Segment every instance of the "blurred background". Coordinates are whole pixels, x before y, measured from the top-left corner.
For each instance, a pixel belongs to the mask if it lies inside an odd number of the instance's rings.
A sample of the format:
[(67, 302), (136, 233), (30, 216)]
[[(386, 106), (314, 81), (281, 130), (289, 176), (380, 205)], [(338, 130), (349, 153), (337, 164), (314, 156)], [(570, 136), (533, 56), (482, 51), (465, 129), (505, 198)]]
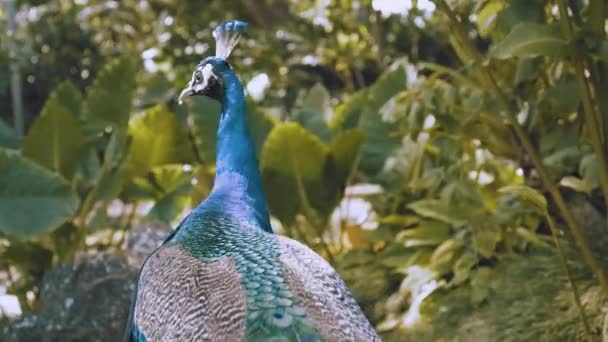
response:
[(377, 329), (386, 341), (590, 341), (608, 337), (603, 331), (608, 281), (607, 166), (608, 140), (608, 50), (605, 1), (474, 0), (304, 0), (181, 1), (169, 0), (51, 0), (27, 1), (3, 0), (0, 10), (0, 166), (0, 341), (117, 341), (122, 333), (137, 270), (144, 259), (192, 208), (209, 193), (214, 174), (215, 137), (220, 105), (206, 98), (196, 98), (180, 107), (175, 100), (201, 59), (214, 53), (212, 29), (228, 18), (248, 21), (249, 29), (229, 60), (247, 89), (248, 115), (276, 232), (301, 240), (326, 258), (338, 270)]

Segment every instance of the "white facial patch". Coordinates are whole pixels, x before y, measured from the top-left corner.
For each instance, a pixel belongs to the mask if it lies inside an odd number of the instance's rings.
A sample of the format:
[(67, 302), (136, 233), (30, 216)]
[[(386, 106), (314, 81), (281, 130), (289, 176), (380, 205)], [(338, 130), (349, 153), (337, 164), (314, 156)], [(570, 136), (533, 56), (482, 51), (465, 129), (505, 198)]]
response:
[(200, 91), (204, 90), (207, 86), (211, 77), (216, 77), (212, 70), (212, 65), (210, 64), (206, 64), (203, 68), (201, 72), (202, 74), (202, 82), (199, 84), (195, 84), (196, 91)]
[[(193, 94), (202, 92), (208, 85), (210, 77), (218, 77), (213, 73), (212, 68), (213, 66), (210, 64), (206, 64), (200, 71), (196, 70), (193, 75), (191, 80), (188, 85), (180, 94), (178, 99), (178, 103), (182, 104), (184, 98)], [(198, 79), (198, 75), (200, 75), (200, 79)]]

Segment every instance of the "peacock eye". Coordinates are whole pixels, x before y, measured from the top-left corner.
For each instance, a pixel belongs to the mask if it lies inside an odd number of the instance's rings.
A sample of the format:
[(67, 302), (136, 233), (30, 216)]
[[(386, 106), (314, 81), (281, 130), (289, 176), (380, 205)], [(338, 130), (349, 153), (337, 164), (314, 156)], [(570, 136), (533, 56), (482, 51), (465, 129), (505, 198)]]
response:
[(195, 74), (195, 81), (197, 82), (201, 82), (202, 78), (202, 76), (201, 72), (198, 72), (198, 70)]

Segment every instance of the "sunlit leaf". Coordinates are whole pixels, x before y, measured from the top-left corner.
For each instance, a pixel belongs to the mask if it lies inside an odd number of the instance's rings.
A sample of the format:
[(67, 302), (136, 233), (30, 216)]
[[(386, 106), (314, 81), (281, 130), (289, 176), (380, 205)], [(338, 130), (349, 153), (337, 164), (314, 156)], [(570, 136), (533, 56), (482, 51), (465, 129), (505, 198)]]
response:
[(175, 115), (168, 110), (165, 106), (159, 105), (149, 110), (143, 115), (132, 120), (129, 125), (129, 133), (132, 137), (129, 166), (130, 172), (133, 176), (140, 176), (144, 175), (154, 167), (167, 164), (192, 162), (193, 156), (193, 148), (186, 129), (177, 119)]
[(589, 194), (593, 189), (592, 187), (583, 180), (579, 178), (572, 176), (566, 176), (561, 179), (559, 184), (564, 187), (565, 187), (569, 188), (578, 192), (581, 192)]
[(438, 200), (430, 199), (424, 199), (409, 204), (408, 207), (415, 211), (418, 214), (424, 217), (431, 218), (456, 226), (462, 226), (467, 222), (459, 215), (457, 216), (453, 213), (450, 210), (444, 203)]
[(505, 6), (504, 2), (495, 0), (486, 3), (483, 7), (477, 14), (477, 19), (476, 24), (481, 36), (483, 37), (487, 36), (496, 24), (496, 18), (499, 12), (503, 10)]
[(451, 281), (451, 284), (456, 285), (460, 284), (467, 280), (470, 276), (472, 270), (471, 270), (474, 265), (478, 263), (478, 258), (474, 254), (470, 252), (466, 252), (460, 256), (453, 266), (454, 277)]
[(452, 266), (456, 261), (456, 258), (459, 254), (461, 250), (462, 246), (461, 241), (454, 239), (448, 239), (444, 241), (434, 250), (430, 260), (430, 266), (439, 274), (443, 274), (451, 270)]
[(491, 258), (494, 254), (497, 245), (501, 238), (500, 231), (494, 227), (489, 226), (485, 226), (478, 229), (473, 232), (473, 241), (476, 252), (483, 257), (487, 259)]
[(396, 240), (403, 243), (405, 247), (426, 246), (434, 246), (440, 244), (451, 236), (451, 231), (449, 225), (438, 221), (424, 220), (419, 225), (414, 228), (408, 229), (401, 232), (397, 235)]
[(523, 185), (510, 185), (502, 188), (498, 190), (500, 193), (513, 195), (531, 204), (542, 214), (546, 213), (547, 207), (547, 202), (544, 196), (536, 190), (530, 187)]

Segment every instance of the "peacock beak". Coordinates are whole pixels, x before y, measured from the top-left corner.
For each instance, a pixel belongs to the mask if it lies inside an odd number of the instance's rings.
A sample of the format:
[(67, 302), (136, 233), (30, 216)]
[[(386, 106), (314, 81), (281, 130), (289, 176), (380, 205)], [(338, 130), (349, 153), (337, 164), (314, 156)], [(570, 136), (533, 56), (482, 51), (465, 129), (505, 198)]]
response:
[(180, 105), (182, 104), (185, 97), (194, 95), (194, 90), (191, 85), (192, 85), (192, 82), (189, 82), (186, 88), (183, 89), (180, 94), (178, 98), (178, 102)]

